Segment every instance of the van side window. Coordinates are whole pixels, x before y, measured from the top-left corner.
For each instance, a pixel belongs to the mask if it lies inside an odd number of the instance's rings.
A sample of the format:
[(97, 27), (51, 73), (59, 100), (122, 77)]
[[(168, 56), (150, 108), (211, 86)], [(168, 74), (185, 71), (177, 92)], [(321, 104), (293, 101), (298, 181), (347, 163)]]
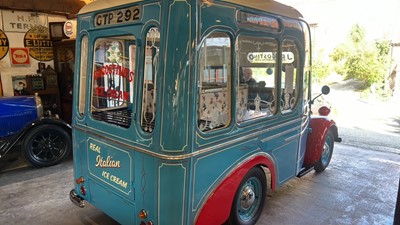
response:
[(146, 41), (145, 58), (144, 62), (143, 87), (142, 103), (141, 120), (141, 126), (144, 131), (152, 133), (154, 129), (155, 116), (156, 110), (156, 78), (158, 69), (159, 61), (160, 34), (158, 28), (153, 27), (147, 32)]
[(237, 42), (238, 47), (237, 60), (238, 64), (237, 73), (236, 110), (236, 118), (238, 122), (264, 117), (275, 115), (277, 107), (276, 100), (276, 74), (277, 62), (276, 57), (278, 50), (278, 43), (275, 39), (250, 36), (244, 35), (240, 35)]
[(221, 32), (214, 32), (207, 37), (203, 42), (199, 51), (199, 77), (198, 116), (198, 126), (201, 131), (209, 131), (226, 127), (230, 124), (231, 118), (231, 58), (232, 52), (231, 43), (231, 39), (228, 34)]
[(282, 113), (286, 113), (291, 111), (294, 108), (297, 101), (299, 92), (298, 87), (297, 79), (299, 71), (299, 56), (297, 47), (294, 42), (289, 40), (284, 40), (282, 48), (282, 65), (281, 88), (281, 93), (282, 99), (281, 97), (282, 104), (281, 109)]
[(95, 42), (94, 51), (94, 57), (92, 79), (92, 105), (91, 114), (94, 119), (127, 128), (130, 126), (132, 117), (133, 89), (135, 70), (134, 55), (136, 55), (136, 44), (135, 37), (131, 36), (118, 36), (120, 37), (104, 38), (99, 39)]

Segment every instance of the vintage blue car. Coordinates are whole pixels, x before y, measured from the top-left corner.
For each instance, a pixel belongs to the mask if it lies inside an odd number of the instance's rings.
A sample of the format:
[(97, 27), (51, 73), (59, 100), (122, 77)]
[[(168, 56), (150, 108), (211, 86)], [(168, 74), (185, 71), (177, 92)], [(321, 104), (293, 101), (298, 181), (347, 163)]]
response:
[(72, 148), (71, 135), (71, 126), (65, 122), (49, 112), (43, 112), (42, 102), (40, 98), (37, 94), (33, 96), (0, 97), (0, 158), (5, 157), (3, 156), (17, 147), (21, 143), (22, 151), (32, 165), (40, 167), (52, 166), (64, 160), (70, 153)]

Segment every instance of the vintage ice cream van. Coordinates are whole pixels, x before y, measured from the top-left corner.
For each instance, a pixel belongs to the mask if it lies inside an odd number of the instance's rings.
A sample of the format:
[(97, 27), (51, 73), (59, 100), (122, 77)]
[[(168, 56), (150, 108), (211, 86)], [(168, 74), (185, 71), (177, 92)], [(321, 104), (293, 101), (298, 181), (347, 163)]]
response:
[[(71, 201), (82, 208), (87, 202), (102, 210), (121, 224), (148, 225), (181, 225), (255, 224), (259, 218), (266, 200), (266, 188), (277, 189), (287, 181), (310, 171), (323, 172), (330, 162), (335, 140), (340, 141), (335, 123), (329, 119), (329, 108), (321, 107), (319, 116), (311, 116), (311, 47), (309, 26), (296, 9), (271, 0), (169, 0), (165, 1), (147, 0), (97, 0), (81, 9), (77, 19), (78, 29), (74, 95), (73, 118), (74, 189), (70, 193)], [(327, 94), (330, 88), (324, 86), (322, 93)]]

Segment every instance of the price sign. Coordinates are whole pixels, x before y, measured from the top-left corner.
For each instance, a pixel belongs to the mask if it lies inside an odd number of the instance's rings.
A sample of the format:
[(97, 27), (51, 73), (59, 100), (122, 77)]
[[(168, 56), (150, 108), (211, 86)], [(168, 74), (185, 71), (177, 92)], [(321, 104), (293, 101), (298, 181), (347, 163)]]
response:
[(104, 13), (97, 14), (95, 17), (94, 24), (95, 22), (95, 27), (111, 25), (129, 23), (135, 22), (139, 21), (141, 14), (141, 8), (138, 6), (134, 6), (132, 7), (115, 10)]

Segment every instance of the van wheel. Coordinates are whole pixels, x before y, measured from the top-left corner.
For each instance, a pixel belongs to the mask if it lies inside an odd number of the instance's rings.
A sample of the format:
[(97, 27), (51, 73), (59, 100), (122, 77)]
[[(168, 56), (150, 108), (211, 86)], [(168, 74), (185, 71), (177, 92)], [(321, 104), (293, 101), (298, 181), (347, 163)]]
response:
[(332, 154), (333, 154), (334, 142), (334, 137), (333, 133), (329, 130), (325, 139), (325, 140), (322, 152), (321, 157), (314, 166), (315, 171), (317, 172), (321, 172), (325, 170), (328, 166), (331, 160)]
[(64, 129), (55, 125), (48, 124), (44, 125), (41, 125), (32, 129), (25, 138), (22, 146), (26, 156), (30, 163), (36, 166), (41, 167), (45, 167), (54, 165), (60, 162), (68, 156), (71, 151), (71, 137), (68, 132)]
[(266, 187), (267, 183), (265, 174), (263, 170), (258, 167), (254, 167), (248, 172), (241, 182), (236, 192), (235, 197), (233, 202), (229, 219), (229, 224), (234, 225), (251, 225), (256, 223), (260, 216), (262, 212), (265, 201), (266, 195)]

